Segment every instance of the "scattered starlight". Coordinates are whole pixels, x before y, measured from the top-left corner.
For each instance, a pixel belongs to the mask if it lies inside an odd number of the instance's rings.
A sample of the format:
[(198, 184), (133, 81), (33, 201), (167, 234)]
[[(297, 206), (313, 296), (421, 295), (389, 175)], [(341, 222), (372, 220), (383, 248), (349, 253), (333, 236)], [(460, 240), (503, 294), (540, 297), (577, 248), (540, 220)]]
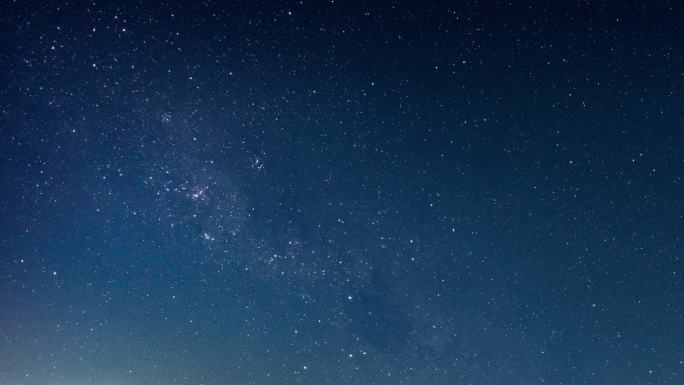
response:
[(0, 384), (27, 385), (71, 384), (186, 385), (263, 384), (433, 384), (684, 384), (681, 270), (684, 156), (682, 120), (682, 6), (676, 2), (559, 2), (549, 6), (511, 2), (249, 2), (5, 2), (0, 13), (3, 85), (0, 89), (0, 214)]

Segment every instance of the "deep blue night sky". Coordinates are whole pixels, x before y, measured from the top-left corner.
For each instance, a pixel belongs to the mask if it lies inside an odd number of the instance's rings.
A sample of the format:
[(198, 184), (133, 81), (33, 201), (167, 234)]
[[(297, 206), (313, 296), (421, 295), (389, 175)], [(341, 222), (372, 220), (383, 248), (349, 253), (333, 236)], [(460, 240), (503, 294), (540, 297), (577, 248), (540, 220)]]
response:
[(386, 385), (684, 384), (684, 301), (682, 255), (684, 248), (684, 9), (679, 2), (654, 1), (462, 2), (447, 3), (346, 1), (304, 2), (253, 1), (117, 2), (5, 1), (0, 8), (0, 385), (285, 385), (289, 384)]

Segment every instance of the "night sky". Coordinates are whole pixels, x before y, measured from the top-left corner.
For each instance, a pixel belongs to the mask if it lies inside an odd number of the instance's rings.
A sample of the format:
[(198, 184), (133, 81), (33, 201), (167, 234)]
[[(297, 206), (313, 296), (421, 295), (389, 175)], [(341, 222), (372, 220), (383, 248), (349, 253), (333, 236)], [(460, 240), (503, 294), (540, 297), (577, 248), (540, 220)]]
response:
[(0, 9), (0, 385), (375, 385), (684, 384), (684, 26), (684, 6), (676, 1), (455, 2), (305, 1), (68, 2), (6, 1)]

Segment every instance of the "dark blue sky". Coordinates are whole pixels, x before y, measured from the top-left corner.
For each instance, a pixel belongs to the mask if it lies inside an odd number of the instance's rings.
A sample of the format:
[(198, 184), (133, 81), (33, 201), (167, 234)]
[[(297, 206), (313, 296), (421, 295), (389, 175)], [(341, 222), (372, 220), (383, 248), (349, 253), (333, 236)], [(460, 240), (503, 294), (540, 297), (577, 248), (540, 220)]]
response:
[(684, 380), (684, 293), (682, 289), (684, 138), (684, 10), (678, 2), (456, 2), (452, 3), (327, 1), (323, 2), (221, 1), (144, 3), (5, 1), (0, 7), (0, 371), (0, 385), (103, 385), (472, 384), (495, 385), (570, 384), (681, 384)]

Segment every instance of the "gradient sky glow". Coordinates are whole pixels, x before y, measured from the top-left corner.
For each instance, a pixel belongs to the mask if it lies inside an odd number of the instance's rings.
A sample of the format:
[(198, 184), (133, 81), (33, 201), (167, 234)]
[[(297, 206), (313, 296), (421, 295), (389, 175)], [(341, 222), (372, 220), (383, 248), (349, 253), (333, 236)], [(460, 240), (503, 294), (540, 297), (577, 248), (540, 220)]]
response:
[(16, 0), (0, 4), (0, 385), (385, 385), (684, 384), (684, 301), (682, 261), (684, 225), (684, 8), (676, 1), (477, 2), (361, 1), (285, 1), (41, 2)]

